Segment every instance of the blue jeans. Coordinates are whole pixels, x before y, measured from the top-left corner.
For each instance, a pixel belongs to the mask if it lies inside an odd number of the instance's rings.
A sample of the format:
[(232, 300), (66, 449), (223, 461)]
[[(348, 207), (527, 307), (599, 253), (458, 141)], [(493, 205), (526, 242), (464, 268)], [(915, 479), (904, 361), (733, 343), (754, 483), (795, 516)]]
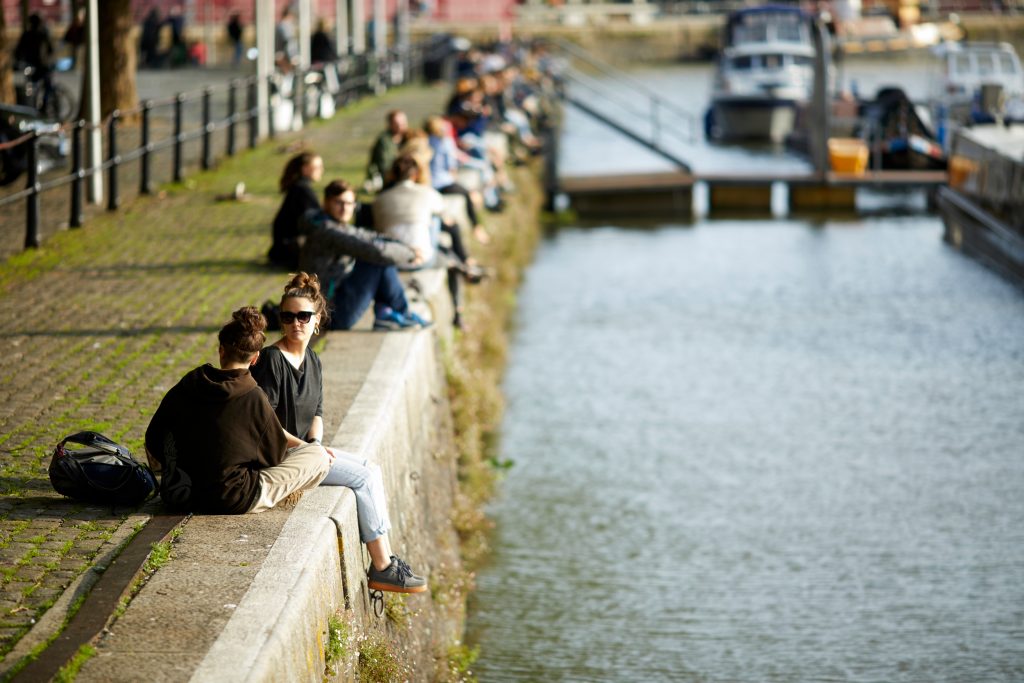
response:
[(351, 488), (355, 495), (361, 542), (366, 543), (375, 540), (389, 531), (391, 526), (387, 509), (381, 470), (377, 464), (340, 450), (334, 449), (337, 456), (330, 466), (327, 476), (320, 482), (320, 486), (345, 486)]
[(345, 279), (338, 283), (334, 296), (334, 311), (332, 315), (331, 328), (337, 330), (348, 330), (357, 323), (372, 301), (375, 305), (375, 312), (379, 313), (387, 307), (403, 314), (409, 308), (404, 292), (404, 288), (398, 277), (398, 270), (393, 266), (386, 266), (373, 264), (357, 260), (352, 271)]

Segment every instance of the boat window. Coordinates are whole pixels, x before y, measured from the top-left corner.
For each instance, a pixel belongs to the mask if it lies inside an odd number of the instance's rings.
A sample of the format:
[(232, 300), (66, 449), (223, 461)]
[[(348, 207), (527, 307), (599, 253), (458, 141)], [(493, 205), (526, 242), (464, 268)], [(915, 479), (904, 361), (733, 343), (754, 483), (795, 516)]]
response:
[(752, 24), (754, 25), (737, 26), (735, 32), (735, 42), (738, 44), (748, 42), (767, 42), (767, 26), (764, 24)]
[(793, 55), (792, 58), (794, 64), (800, 66), (807, 66), (813, 64), (813, 58), (808, 56), (800, 55)]
[(998, 55), (999, 68), (1002, 73), (1008, 75), (1015, 75), (1018, 71), (1010, 54), (1002, 53)]
[(995, 66), (993, 62), (993, 56), (990, 54), (977, 54), (976, 57), (977, 67), (977, 71), (980, 76), (985, 76), (993, 74), (995, 69)]
[(751, 56), (738, 56), (731, 59), (730, 62), (732, 68), (737, 71), (744, 70), (750, 70), (752, 66), (752, 60)]
[(954, 55), (953, 67), (952, 72), (957, 75), (965, 75), (971, 72), (970, 58), (969, 55), (963, 54)]
[(776, 70), (781, 68), (784, 60), (783, 55), (777, 54), (764, 54), (762, 57), (762, 64), (765, 69), (770, 70)]
[(777, 38), (782, 41), (802, 42), (803, 38), (800, 24), (794, 23), (780, 23), (777, 26)]

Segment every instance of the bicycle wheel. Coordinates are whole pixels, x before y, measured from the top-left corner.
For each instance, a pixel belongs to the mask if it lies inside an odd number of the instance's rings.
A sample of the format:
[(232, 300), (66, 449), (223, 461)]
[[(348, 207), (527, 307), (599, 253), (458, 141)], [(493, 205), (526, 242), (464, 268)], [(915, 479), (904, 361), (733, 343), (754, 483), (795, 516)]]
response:
[(55, 114), (58, 121), (62, 122), (70, 120), (76, 113), (74, 99), (70, 91), (64, 85), (55, 85), (54, 92), (54, 100), (56, 103), (56, 109)]
[(65, 86), (54, 83), (47, 98), (44, 88), (40, 87), (36, 93), (36, 107), (44, 118), (59, 122), (69, 121), (73, 114), (73, 102), (71, 94)]

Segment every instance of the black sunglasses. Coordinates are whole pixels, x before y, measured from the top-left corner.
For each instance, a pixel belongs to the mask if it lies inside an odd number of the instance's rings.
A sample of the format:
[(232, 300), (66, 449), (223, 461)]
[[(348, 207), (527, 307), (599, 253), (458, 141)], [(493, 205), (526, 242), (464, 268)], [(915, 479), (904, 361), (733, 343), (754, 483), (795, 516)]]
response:
[(301, 311), (297, 312), (281, 311), (279, 314), (280, 321), (284, 324), (293, 324), (296, 320), (299, 322), (304, 324), (309, 322), (314, 314), (314, 311)]

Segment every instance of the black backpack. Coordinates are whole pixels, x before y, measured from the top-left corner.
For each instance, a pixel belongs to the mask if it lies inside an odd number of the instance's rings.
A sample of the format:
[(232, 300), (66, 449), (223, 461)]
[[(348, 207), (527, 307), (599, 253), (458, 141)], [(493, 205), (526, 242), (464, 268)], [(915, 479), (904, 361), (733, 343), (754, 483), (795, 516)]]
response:
[(55, 448), (49, 467), (49, 478), (56, 492), (79, 501), (114, 506), (138, 506), (152, 496), (156, 489), (156, 480), (151, 470), (136, 460), (127, 448), (96, 432), (84, 431), (67, 436)]

